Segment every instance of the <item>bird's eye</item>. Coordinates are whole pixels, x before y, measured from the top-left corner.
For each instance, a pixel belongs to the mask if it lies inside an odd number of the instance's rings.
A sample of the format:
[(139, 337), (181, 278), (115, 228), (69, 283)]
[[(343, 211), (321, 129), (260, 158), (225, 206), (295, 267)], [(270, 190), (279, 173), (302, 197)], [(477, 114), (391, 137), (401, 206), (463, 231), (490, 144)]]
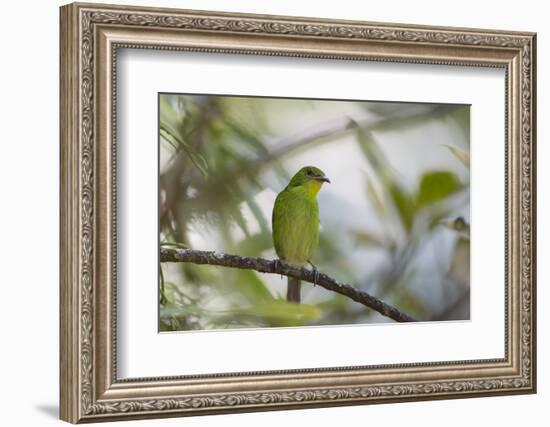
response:
[(306, 172), (306, 174), (311, 176), (312, 174), (312, 170), (311, 169), (307, 169)]

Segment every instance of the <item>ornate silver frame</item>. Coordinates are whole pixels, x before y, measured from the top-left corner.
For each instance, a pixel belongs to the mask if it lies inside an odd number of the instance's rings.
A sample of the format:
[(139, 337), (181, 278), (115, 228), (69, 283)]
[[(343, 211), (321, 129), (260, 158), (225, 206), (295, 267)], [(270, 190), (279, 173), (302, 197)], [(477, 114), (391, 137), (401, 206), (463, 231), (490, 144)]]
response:
[[(535, 290), (536, 271), (535, 70), (536, 37), (533, 33), (417, 26), (288, 17), (236, 14), (90, 4), (73, 4), (61, 7), (61, 35), (60, 126), (61, 144), (60, 353), (61, 419), (74, 423), (81, 422), (297, 408), (525, 393), (536, 391)], [(506, 334), (504, 359), (362, 367), (212, 375), (189, 377), (116, 380), (114, 323), (116, 306), (114, 275), (116, 270), (114, 221), (115, 167), (113, 148), (116, 122), (114, 102), (116, 52), (118, 47), (180, 50), (358, 60), (499, 67), (506, 70), (506, 176), (506, 273)]]

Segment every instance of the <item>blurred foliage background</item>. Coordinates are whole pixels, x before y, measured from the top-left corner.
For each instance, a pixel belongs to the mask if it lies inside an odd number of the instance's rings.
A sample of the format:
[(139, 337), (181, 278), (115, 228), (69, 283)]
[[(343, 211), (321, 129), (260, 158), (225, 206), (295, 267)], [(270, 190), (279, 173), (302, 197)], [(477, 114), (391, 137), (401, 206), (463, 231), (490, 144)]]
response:
[[(379, 297), (420, 320), (469, 320), (470, 293), (469, 240), (470, 188), (469, 183), (469, 107), (462, 105), (332, 101), (245, 97), (160, 94), (160, 245), (219, 251), (246, 256), (276, 257), (271, 238), (271, 211), (276, 196), (300, 167), (310, 164), (321, 168), (333, 182), (319, 192), (321, 225), (320, 244), (314, 262), (319, 270)], [(165, 331), (386, 322), (390, 320), (342, 296), (306, 283), (302, 284), (302, 305), (286, 303), (286, 278), (249, 271), (181, 263), (160, 265), (160, 330)]]

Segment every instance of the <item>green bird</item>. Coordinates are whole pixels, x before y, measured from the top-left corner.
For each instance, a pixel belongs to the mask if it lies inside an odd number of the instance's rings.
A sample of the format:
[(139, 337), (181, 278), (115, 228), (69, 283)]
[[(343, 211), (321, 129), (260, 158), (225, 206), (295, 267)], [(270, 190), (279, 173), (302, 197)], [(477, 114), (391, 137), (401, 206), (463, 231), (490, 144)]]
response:
[[(275, 249), (279, 259), (294, 265), (302, 266), (308, 263), (312, 265), (311, 260), (318, 246), (319, 224), (319, 211), (317, 199), (317, 195), (323, 183), (330, 181), (318, 167), (306, 166), (299, 170), (292, 178), (284, 190), (279, 193), (275, 201), (272, 217), (273, 240)], [(287, 301), (300, 303), (300, 280), (288, 277)]]

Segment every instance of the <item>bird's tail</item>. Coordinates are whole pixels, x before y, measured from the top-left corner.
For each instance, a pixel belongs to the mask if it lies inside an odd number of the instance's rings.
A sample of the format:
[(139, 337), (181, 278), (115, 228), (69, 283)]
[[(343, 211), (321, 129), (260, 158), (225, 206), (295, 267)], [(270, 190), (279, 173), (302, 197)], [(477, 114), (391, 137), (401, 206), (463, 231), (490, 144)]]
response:
[(287, 301), (289, 302), (300, 303), (301, 284), (299, 279), (288, 277), (287, 297)]

